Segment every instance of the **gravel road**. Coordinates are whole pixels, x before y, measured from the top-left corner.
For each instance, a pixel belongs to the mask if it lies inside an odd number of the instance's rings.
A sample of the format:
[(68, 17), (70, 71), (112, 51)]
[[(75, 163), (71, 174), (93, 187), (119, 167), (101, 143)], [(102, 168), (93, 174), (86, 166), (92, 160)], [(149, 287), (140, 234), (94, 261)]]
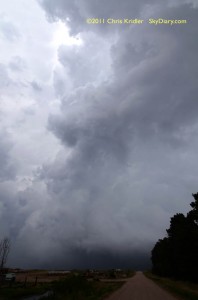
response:
[(105, 300), (176, 300), (176, 298), (171, 295), (166, 291), (161, 288), (157, 285), (151, 280), (145, 277), (143, 273), (141, 272), (137, 272), (135, 276), (132, 278), (118, 290), (111, 295)]

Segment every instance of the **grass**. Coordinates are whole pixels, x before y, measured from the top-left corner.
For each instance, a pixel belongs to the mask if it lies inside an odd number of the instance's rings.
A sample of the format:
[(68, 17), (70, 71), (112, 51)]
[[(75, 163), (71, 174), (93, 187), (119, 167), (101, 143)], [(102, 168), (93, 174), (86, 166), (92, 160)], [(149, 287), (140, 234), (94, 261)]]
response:
[(145, 276), (146, 276), (150, 279), (151, 279), (157, 284), (168, 291), (179, 299), (184, 300), (198, 300), (198, 284), (194, 284), (189, 282), (180, 281), (168, 278), (160, 277), (155, 275), (150, 272), (144, 272)]
[(40, 295), (44, 294), (47, 290), (54, 290), (54, 296), (47, 297), (47, 299), (60, 300), (99, 300), (103, 299), (114, 291), (122, 286), (124, 282), (108, 282), (92, 281), (88, 281), (81, 276), (72, 276), (62, 280), (50, 283), (39, 284), (35, 287), (29, 282), (25, 288), (21, 286), (16, 284), (11, 287), (0, 287), (0, 300), (9, 300), (20, 299), (20, 300), (29, 296), (36, 295)]
[(32, 295), (39, 295), (44, 293), (50, 288), (48, 283), (48, 287), (47, 284), (42, 285), (40, 284), (37, 286), (36, 287), (31, 284), (28, 283), (26, 287), (24, 287), (20, 285), (17, 284), (12, 287), (1, 287), (0, 290), (0, 300), (20, 299), (25, 298)]
[(121, 287), (123, 283), (119, 282), (106, 282), (94, 281), (88, 282), (85, 278), (79, 277), (70, 277), (72, 278), (66, 280), (57, 282), (55, 285), (54, 291), (55, 293), (55, 298), (51, 297), (51, 299), (56, 299), (60, 300), (64, 299), (71, 300), (75, 299), (76, 300), (97, 300), (102, 299), (113, 292), (115, 290)]

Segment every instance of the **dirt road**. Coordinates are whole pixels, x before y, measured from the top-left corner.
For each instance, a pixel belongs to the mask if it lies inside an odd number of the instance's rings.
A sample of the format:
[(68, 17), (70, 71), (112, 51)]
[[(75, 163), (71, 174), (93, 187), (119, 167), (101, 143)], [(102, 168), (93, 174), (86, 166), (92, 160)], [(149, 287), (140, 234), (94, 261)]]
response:
[(135, 276), (132, 278), (118, 290), (111, 295), (105, 300), (176, 300), (176, 298), (175, 298), (167, 292), (159, 287), (154, 282), (147, 278), (146, 278), (142, 272), (137, 272)]

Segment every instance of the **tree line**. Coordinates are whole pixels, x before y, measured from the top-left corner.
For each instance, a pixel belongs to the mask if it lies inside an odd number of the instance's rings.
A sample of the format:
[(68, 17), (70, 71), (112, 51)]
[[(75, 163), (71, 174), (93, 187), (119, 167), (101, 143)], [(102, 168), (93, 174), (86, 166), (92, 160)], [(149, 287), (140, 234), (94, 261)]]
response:
[(194, 201), (190, 205), (192, 209), (188, 212), (185, 217), (183, 213), (178, 213), (171, 218), (170, 223), (170, 228), (166, 230), (168, 235), (162, 239), (159, 239), (155, 245), (151, 253), (152, 266), (152, 272), (158, 275), (168, 277), (172, 277), (176, 279), (187, 280), (195, 282), (198, 282), (198, 194), (192, 194)]

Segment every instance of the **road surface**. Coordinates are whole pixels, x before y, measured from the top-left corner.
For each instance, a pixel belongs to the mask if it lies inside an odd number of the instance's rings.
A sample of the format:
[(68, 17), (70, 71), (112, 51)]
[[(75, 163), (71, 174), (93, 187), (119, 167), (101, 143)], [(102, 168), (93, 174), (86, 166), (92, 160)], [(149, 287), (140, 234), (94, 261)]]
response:
[(143, 273), (141, 272), (137, 272), (135, 276), (133, 277), (125, 284), (118, 290), (111, 295), (105, 300), (176, 300), (176, 298), (171, 295), (166, 291), (161, 288), (157, 285), (151, 280), (145, 277)]

